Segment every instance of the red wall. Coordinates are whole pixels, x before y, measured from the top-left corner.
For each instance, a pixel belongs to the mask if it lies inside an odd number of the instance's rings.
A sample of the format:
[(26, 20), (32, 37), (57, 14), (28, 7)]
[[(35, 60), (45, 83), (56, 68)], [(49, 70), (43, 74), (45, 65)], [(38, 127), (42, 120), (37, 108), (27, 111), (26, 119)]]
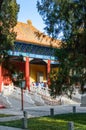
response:
[[(4, 85), (8, 85), (12, 83), (12, 76), (11, 73), (7, 70), (3, 68), (2, 70), (3, 83)], [(16, 70), (17, 69), (17, 70), (19, 70), (25, 73), (25, 63), (24, 62), (12, 62), (12, 64), (14, 64), (15, 65), (15, 68), (14, 68)], [(16, 68), (16, 69), (15, 68)]]

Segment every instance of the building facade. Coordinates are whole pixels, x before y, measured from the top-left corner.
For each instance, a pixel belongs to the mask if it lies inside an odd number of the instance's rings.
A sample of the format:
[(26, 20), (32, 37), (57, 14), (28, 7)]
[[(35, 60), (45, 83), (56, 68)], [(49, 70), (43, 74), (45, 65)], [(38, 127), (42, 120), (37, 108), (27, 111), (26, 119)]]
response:
[[(14, 29), (17, 34), (16, 40), (14, 44), (14, 49), (9, 51), (9, 55), (11, 56), (11, 62), (16, 64), (17, 68), (23, 72), (24, 72), (24, 75), (26, 83), (26, 88), (27, 86), (30, 91), (30, 86), (33, 82), (37, 83), (39, 82), (48, 83), (49, 79), (48, 76), (50, 72), (51, 68), (53, 69), (57, 68), (58, 60), (55, 56), (55, 50), (60, 47), (60, 40), (57, 40), (53, 39), (46, 35), (42, 33), (38, 30), (32, 25), (31, 21), (27, 21), (27, 23), (24, 23), (18, 22), (15, 28)], [(0, 91), (2, 91), (2, 82), (6, 85), (10, 84), (11, 82), (9, 75), (6, 74), (6, 70), (1, 66), (0, 67)], [(18, 60), (21, 55), (23, 59), (22, 61)]]

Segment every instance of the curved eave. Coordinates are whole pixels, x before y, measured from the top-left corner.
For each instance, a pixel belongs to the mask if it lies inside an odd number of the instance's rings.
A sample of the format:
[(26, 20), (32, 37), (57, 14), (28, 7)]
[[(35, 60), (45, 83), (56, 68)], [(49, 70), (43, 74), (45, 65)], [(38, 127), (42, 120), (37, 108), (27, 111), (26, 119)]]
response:
[(29, 44), (30, 43), (43, 46), (52, 47), (56, 48), (60, 48), (61, 42), (60, 40), (53, 39), (50, 37), (42, 33), (38, 30), (31, 24), (29, 24), (18, 22), (14, 29), (14, 30), (17, 34), (16, 41), (25, 43)]

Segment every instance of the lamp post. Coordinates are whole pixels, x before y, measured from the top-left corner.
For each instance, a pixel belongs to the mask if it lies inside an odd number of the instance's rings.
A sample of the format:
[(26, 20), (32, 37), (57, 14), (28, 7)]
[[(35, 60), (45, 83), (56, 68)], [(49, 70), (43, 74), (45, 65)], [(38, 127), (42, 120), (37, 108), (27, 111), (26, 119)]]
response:
[[(24, 105), (23, 94), (23, 90), (25, 87), (25, 80), (23, 80), (24, 76), (24, 73), (20, 71), (18, 72), (14, 72), (16, 73), (12, 75), (14, 80), (14, 84), (18, 87), (21, 88), (21, 110), (24, 110)], [(23, 56), (21, 54), (17, 60), (22, 62), (23, 60)]]
[(25, 87), (25, 80), (22, 79), (22, 75), (20, 73), (20, 75), (16, 73), (12, 75), (14, 80), (14, 84), (21, 89), (21, 109), (23, 112), (24, 108), (24, 101), (23, 90)]
[(25, 87), (25, 80), (20, 80), (19, 82), (19, 86), (21, 89), (21, 109), (23, 112), (24, 108), (24, 99), (23, 90)]

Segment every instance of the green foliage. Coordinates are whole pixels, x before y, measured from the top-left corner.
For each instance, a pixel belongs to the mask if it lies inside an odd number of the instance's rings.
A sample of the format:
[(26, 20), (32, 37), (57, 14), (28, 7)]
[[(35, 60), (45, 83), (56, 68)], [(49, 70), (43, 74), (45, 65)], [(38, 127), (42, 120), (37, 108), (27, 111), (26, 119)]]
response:
[(17, 22), (17, 14), (19, 10), (19, 6), (17, 5), (16, 0), (3, 0), (3, 1), (0, 6), (1, 7), (0, 10), (0, 56), (4, 55), (2, 56), (4, 57), (0, 57), (1, 61), (0, 59), (1, 62), (0, 63), (4, 60), (5, 57), (4, 54), (7, 53), (6, 55), (7, 55), (9, 50), (12, 49), (13, 49), (14, 42), (16, 37), (16, 33), (14, 31), (14, 29), (13, 29)]
[[(63, 34), (61, 40), (62, 38), (62, 43), (60, 49), (57, 49), (56, 52), (55, 56), (59, 57), (58, 58), (59, 64), (59, 69), (57, 75), (57, 80), (53, 82), (56, 82), (56, 86), (61, 90), (65, 87), (68, 91), (68, 89), (71, 90), (70, 88), (73, 87), (74, 84), (80, 83), (81, 89), (86, 83), (86, 0), (48, 0), (50, 1), (43, 0), (37, 1), (37, 6), (39, 14), (41, 15), (46, 25), (45, 29), (48, 34), (52, 37), (57, 39), (60, 33), (62, 33)], [(54, 85), (52, 81), (51, 85), (55, 88), (57, 89)], [(52, 72), (51, 73), (52, 75)]]
[(54, 99), (58, 93), (58, 95), (62, 94), (61, 88), (62, 89), (61, 87), (60, 87), (62, 83), (61, 79), (62, 80), (61, 78), (60, 80), (60, 77), (58, 81), (58, 74), (56, 71), (52, 70), (50, 74), (50, 82), (51, 82), (49, 87), (50, 89), (50, 94)]

